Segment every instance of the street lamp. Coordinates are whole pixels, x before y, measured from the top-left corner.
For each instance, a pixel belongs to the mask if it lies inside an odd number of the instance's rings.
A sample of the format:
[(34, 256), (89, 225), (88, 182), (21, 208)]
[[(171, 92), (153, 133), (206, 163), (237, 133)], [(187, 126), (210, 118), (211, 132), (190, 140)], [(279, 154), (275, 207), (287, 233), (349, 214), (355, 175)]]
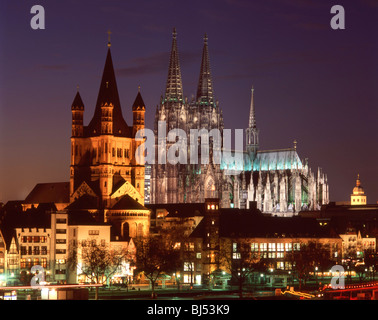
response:
[(318, 281), (317, 276), (318, 267), (316, 265), (315, 270), (315, 275), (316, 287), (318, 285)]

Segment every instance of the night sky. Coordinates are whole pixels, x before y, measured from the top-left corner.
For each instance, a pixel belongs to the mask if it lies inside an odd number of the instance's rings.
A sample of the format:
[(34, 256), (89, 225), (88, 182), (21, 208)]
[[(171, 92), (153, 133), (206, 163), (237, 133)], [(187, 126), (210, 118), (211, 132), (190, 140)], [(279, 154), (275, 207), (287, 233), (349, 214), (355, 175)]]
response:
[[(335, 1), (311, 0), (225, 0), (179, 1), (79, 0), (49, 1), (1, 0), (0, 7), (0, 202), (24, 199), (37, 183), (69, 181), (71, 118), (70, 108), (78, 87), (85, 105), (84, 124), (88, 124), (93, 115), (107, 50), (107, 30), (111, 30), (112, 54), (124, 117), (128, 125), (132, 124), (131, 106), (137, 94), (139, 84), (146, 107), (147, 127), (152, 128), (156, 107), (165, 88), (172, 37), (172, 28), (176, 27), (183, 81), (184, 95), (189, 98), (196, 93), (204, 34), (207, 33), (215, 95), (224, 114), (225, 129), (247, 128), (251, 86), (254, 85), (257, 125), (260, 130), (260, 150), (292, 147), (294, 139), (298, 141), (297, 150), (301, 159), (308, 158), (310, 167), (315, 171), (319, 166), (328, 176), (331, 201), (349, 201), (358, 172), (370, 204), (378, 202), (378, 0)], [(344, 5), (346, 30), (334, 30), (330, 27), (331, 7), (336, 4)], [(33, 30), (30, 25), (32, 6), (38, 4), (45, 8), (46, 30)]]

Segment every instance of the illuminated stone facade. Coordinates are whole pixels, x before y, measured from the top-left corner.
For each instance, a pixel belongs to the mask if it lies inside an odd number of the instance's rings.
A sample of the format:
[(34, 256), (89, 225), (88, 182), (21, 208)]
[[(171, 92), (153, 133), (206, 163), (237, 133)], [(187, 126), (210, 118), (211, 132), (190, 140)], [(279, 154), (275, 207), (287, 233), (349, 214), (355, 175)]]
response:
[[(72, 128), (71, 145), (70, 188), (69, 192), (71, 205), (66, 208), (70, 210), (92, 210), (99, 220), (111, 223), (121, 237), (125, 238), (139, 236), (147, 236), (149, 228), (149, 211), (144, 206), (144, 193), (145, 167), (137, 161), (135, 156), (137, 148), (142, 142), (135, 140), (136, 133), (145, 127), (145, 105), (139, 89), (132, 107), (133, 119), (133, 125), (129, 127), (123, 117), (113, 65), (110, 47), (108, 42), (108, 50), (100, 87), (93, 118), (86, 127), (83, 123), (84, 104), (78, 91), (72, 105)], [(85, 195), (87, 201), (79, 201)]]
[[(196, 97), (189, 101), (183, 96), (183, 92), (176, 35), (174, 30), (166, 90), (155, 113), (155, 162), (152, 166), (150, 203), (199, 203), (210, 197), (218, 197), (222, 208), (249, 208), (249, 201), (256, 201), (259, 210), (277, 215), (290, 215), (302, 210), (319, 210), (320, 206), (329, 202), (329, 193), (327, 177), (319, 168), (315, 174), (308, 166), (307, 160), (302, 162), (296, 151), (296, 142), (293, 148), (267, 151), (259, 150), (259, 131), (256, 124), (253, 90), (252, 91), (248, 128), (245, 130), (246, 144), (243, 150), (231, 152), (232, 156), (240, 156), (241, 162), (232, 162), (222, 160), (220, 164), (214, 163), (212, 156), (212, 140), (208, 140), (210, 152), (209, 164), (200, 164), (201, 148), (198, 146), (198, 154), (199, 164), (179, 164), (161, 163), (162, 153), (167, 154), (174, 142), (167, 142), (166, 136), (159, 137), (159, 121), (165, 121), (167, 133), (173, 129), (182, 129), (189, 138), (191, 129), (204, 130), (218, 129), (222, 135), (224, 131), (223, 115), (218, 103), (215, 99), (210, 70), (208, 46), (208, 40), (205, 35), (200, 74)], [(190, 150), (188, 146), (188, 155)]]
[(356, 186), (354, 187), (353, 192), (351, 195), (351, 205), (366, 205), (367, 203), (367, 198), (364, 192), (364, 190), (362, 186), (361, 187), (361, 183), (359, 175), (358, 176), (356, 182)]

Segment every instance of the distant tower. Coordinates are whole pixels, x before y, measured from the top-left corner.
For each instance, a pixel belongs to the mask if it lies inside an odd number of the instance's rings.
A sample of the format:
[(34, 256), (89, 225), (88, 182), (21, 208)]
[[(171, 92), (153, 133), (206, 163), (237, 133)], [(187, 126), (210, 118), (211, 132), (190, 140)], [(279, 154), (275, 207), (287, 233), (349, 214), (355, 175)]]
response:
[(252, 86), (251, 93), (251, 101), (249, 119), (249, 125), (247, 129), (246, 130), (246, 149), (252, 160), (254, 159), (258, 150), (259, 146), (259, 130), (257, 129), (256, 122), (255, 114), (254, 99), (254, 89)]
[(356, 186), (353, 188), (353, 192), (351, 195), (351, 205), (366, 205), (367, 198), (365, 194), (364, 195), (364, 190), (362, 186), (361, 185), (359, 174), (358, 174), (356, 182)]

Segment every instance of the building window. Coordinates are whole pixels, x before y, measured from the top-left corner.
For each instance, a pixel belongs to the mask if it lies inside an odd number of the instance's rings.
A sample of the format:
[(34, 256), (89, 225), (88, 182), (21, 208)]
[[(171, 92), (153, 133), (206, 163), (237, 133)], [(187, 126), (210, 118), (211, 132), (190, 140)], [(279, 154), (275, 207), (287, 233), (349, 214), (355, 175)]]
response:
[(47, 258), (41, 258), (41, 265), (43, 268), (47, 268)]
[(234, 253), (233, 254), (233, 259), (240, 259), (241, 258), (241, 254), (237, 252), (236, 252)]
[(184, 262), (184, 271), (193, 271), (194, 269), (194, 262)]
[(260, 251), (262, 252), (267, 251), (267, 243), (260, 243)]
[(269, 243), (268, 246), (268, 251), (273, 252), (271, 251), (276, 251), (276, 244), (274, 243)]
[(259, 250), (259, 248), (258, 243), (251, 243), (251, 251), (254, 252), (258, 252)]
[(99, 235), (99, 230), (89, 230), (88, 233), (90, 235)]
[(56, 229), (56, 233), (59, 234), (66, 234), (66, 229)]

